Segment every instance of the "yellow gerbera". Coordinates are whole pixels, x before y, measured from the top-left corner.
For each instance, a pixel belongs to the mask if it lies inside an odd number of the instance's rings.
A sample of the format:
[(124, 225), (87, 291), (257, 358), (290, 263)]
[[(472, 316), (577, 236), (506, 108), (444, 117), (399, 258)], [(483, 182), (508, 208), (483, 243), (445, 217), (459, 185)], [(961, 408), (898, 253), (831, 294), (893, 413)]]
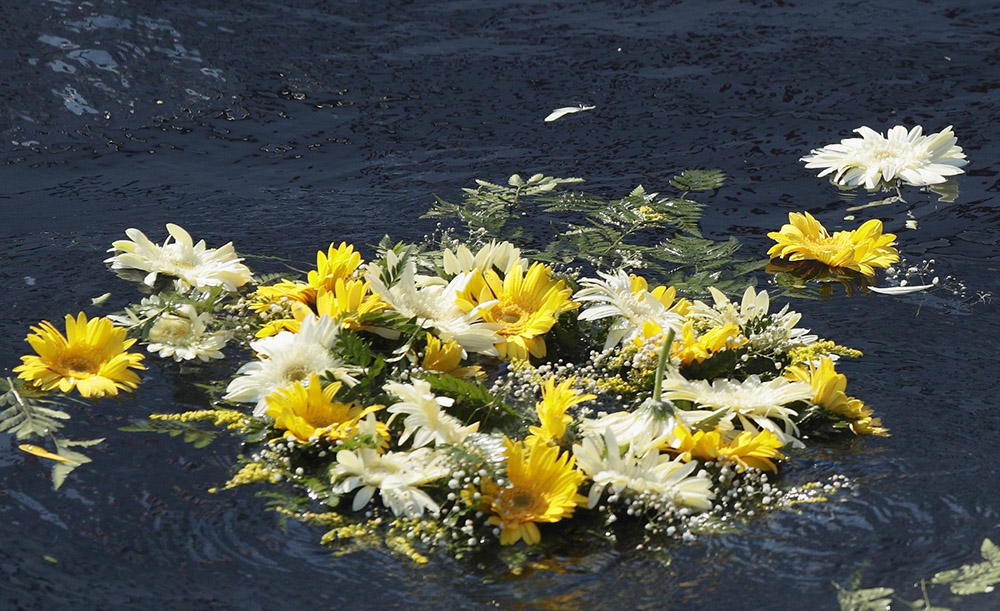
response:
[(354, 246), (342, 242), (335, 248), (332, 243), (325, 254), (322, 250), (317, 252), (317, 269), (309, 272), (307, 278), (308, 284), (317, 289), (324, 287), (328, 290), (333, 290), (337, 279), (345, 280), (352, 276), (362, 262), (360, 254), (354, 251)]
[(56, 389), (66, 393), (75, 389), (85, 398), (99, 398), (107, 395), (116, 396), (119, 390), (130, 391), (135, 389), (141, 381), (133, 369), (144, 370), (142, 354), (126, 352), (137, 340), (127, 338), (126, 329), (115, 327), (109, 318), (88, 319), (81, 311), (76, 318), (69, 314), (65, 316), (66, 336), (47, 321), (43, 321), (25, 338), (38, 355), (21, 356), (22, 364), (13, 369), (19, 376), (46, 391)]
[[(274, 428), (285, 429), (285, 438), (305, 442), (315, 438), (324, 437), (332, 441), (354, 437), (360, 429), (360, 421), (368, 414), (383, 409), (382, 405), (363, 407), (333, 400), (341, 387), (341, 381), (334, 382), (324, 387), (317, 373), (312, 373), (305, 386), (300, 380), (287, 387), (276, 390), (266, 397), (268, 405), (266, 414), (274, 419)], [(384, 423), (378, 422), (376, 426), (380, 438), (388, 439), (388, 433)]]
[(250, 307), (256, 314), (262, 314), (269, 311), (272, 304), (279, 304), (284, 301), (309, 305), (315, 302), (316, 296), (316, 289), (308, 284), (286, 280), (282, 280), (276, 284), (258, 287), (250, 297)]
[(785, 459), (780, 449), (784, 446), (774, 433), (764, 430), (757, 433), (743, 431), (730, 442), (725, 442), (721, 430), (691, 432), (681, 423), (674, 429), (675, 445), (663, 448), (680, 454), (682, 460), (689, 461), (693, 458), (705, 461), (711, 461), (721, 457), (736, 463), (741, 471), (746, 468), (752, 468), (777, 472), (777, 468), (772, 459), (777, 460)]
[(529, 360), (529, 355), (541, 358), (546, 355), (546, 346), (542, 336), (554, 326), (560, 314), (579, 306), (569, 298), (573, 291), (561, 280), (552, 280), (550, 267), (540, 263), (533, 263), (525, 274), (520, 264), (514, 264), (502, 280), (494, 269), (474, 272), (465, 288), (457, 297), (456, 303), (461, 310), (467, 313), (483, 303), (495, 300), (495, 304), (480, 311), (484, 321), (499, 324), (497, 332), (504, 340), (495, 346), (501, 358), (512, 360)]
[(388, 305), (377, 296), (369, 293), (370, 283), (362, 280), (337, 278), (332, 289), (322, 286), (316, 289), (312, 305), (297, 301), (291, 303), (292, 318), (286, 318), (271, 320), (256, 333), (256, 337), (266, 337), (284, 330), (298, 332), (302, 321), (310, 314), (321, 316), (325, 315), (335, 319), (342, 317), (342, 327), (356, 331), (362, 327), (358, 321), (358, 315), (383, 311)]
[(806, 382), (812, 386), (814, 394), (812, 400), (814, 404), (821, 406), (825, 409), (850, 421), (850, 428), (857, 434), (868, 434), (880, 436), (889, 436), (889, 430), (882, 427), (880, 418), (872, 418), (873, 411), (860, 400), (846, 395), (847, 377), (843, 374), (836, 372), (832, 359), (823, 356), (818, 365), (808, 364), (800, 364), (787, 367), (784, 375), (794, 380)]
[(572, 386), (577, 379), (573, 376), (556, 386), (554, 377), (546, 379), (541, 388), (542, 400), (536, 403), (536, 412), (541, 425), (529, 427), (530, 434), (547, 443), (551, 441), (558, 443), (562, 440), (567, 426), (573, 419), (566, 413), (569, 408), (584, 401), (595, 399), (597, 395), (578, 393)]
[(505, 438), (507, 461), (507, 486), (497, 489), (483, 499), (494, 515), (489, 518), (489, 523), (501, 526), (500, 545), (511, 545), (522, 539), (529, 545), (540, 543), (541, 536), (536, 523), (543, 522), (555, 522), (572, 515), (577, 505), (584, 505), (588, 500), (576, 492), (585, 475), (574, 469), (575, 460), (570, 453), (560, 453), (559, 447), (549, 446), (537, 438), (529, 439), (522, 443)]
[(874, 267), (884, 268), (899, 261), (898, 251), (892, 247), (896, 235), (882, 232), (883, 226), (879, 219), (871, 219), (852, 231), (838, 231), (831, 235), (809, 212), (799, 213), (791, 212), (789, 216), (789, 223), (784, 225), (780, 231), (767, 233), (777, 243), (767, 251), (772, 258), (782, 258), (792, 261), (816, 261), (833, 268), (852, 270), (869, 277), (874, 276)]
[(427, 333), (425, 350), (421, 366), (424, 370), (441, 372), (459, 378), (476, 378), (486, 376), (479, 366), (460, 367), (461, 362), (465, 354), (464, 350), (456, 341), (452, 340), (442, 343), (440, 339), (430, 333)]
[[(740, 327), (733, 323), (727, 323), (721, 326), (710, 329), (700, 335), (696, 334), (693, 320), (686, 320), (682, 328), (680, 336), (672, 348), (671, 357), (680, 360), (681, 365), (687, 365), (694, 362), (701, 363), (720, 351), (735, 349), (748, 341), (741, 333)], [(637, 347), (641, 347), (650, 339), (664, 333), (660, 324), (654, 320), (644, 322), (641, 335), (636, 337), (634, 343)]]

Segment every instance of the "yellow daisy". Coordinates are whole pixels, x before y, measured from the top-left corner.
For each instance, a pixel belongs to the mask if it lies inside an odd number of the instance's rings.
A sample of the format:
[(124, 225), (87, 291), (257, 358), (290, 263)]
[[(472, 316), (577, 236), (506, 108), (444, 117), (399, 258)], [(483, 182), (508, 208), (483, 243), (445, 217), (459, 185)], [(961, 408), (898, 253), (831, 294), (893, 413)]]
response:
[(492, 306), (479, 310), (484, 322), (498, 324), (497, 332), (504, 340), (496, 345), (500, 357), (510, 360), (529, 360), (529, 355), (541, 358), (546, 355), (546, 346), (542, 336), (554, 326), (560, 314), (579, 306), (569, 298), (573, 291), (561, 280), (552, 280), (550, 267), (540, 263), (533, 263), (525, 273), (520, 264), (514, 264), (503, 279), (492, 269), (482, 272), (474, 272), (464, 290), (458, 294), (456, 304), (466, 314), (485, 302), (496, 301)]
[(46, 391), (56, 389), (67, 394), (75, 388), (85, 398), (99, 398), (107, 395), (116, 396), (119, 390), (130, 391), (135, 389), (141, 381), (133, 369), (146, 369), (142, 364), (143, 355), (126, 352), (137, 340), (127, 338), (127, 330), (115, 327), (109, 318), (88, 319), (81, 311), (76, 318), (69, 314), (65, 316), (66, 336), (47, 321), (43, 321), (25, 338), (37, 354), (21, 356), (22, 364), (13, 369), (19, 376)]
[(547, 378), (541, 388), (542, 400), (536, 403), (536, 412), (541, 425), (529, 427), (530, 434), (546, 442), (553, 441), (558, 443), (562, 440), (567, 426), (573, 418), (565, 413), (571, 407), (582, 402), (595, 399), (596, 395), (579, 393), (572, 386), (576, 380), (574, 376), (556, 386), (555, 378)]
[(799, 213), (791, 212), (789, 216), (789, 223), (784, 225), (780, 231), (767, 233), (777, 243), (767, 251), (772, 258), (782, 258), (792, 261), (816, 261), (830, 267), (855, 271), (869, 277), (874, 276), (874, 267), (884, 268), (899, 261), (898, 251), (893, 246), (896, 235), (882, 232), (883, 227), (880, 220), (871, 219), (852, 231), (838, 231), (831, 235), (809, 212)]
[(258, 287), (251, 297), (250, 309), (259, 314), (267, 312), (272, 304), (285, 301), (301, 303), (311, 307), (315, 307), (318, 297), (318, 292), (321, 288), (331, 292), (336, 290), (337, 280), (346, 281), (352, 277), (362, 263), (361, 255), (354, 251), (354, 247), (343, 242), (335, 248), (332, 243), (326, 252), (318, 251), (316, 269), (308, 272), (306, 283), (287, 280), (282, 280), (276, 284)]
[(823, 356), (818, 365), (800, 364), (787, 367), (785, 373), (787, 378), (808, 383), (812, 386), (814, 394), (812, 400), (814, 404), (821, 406), (825, 409), (850, 421), (850, 428), (857, 434), (868, 434), (880, 436), (889, 436), (889, 430), (881, 426), (881, 419), (872, 417), (873, 411), (860, 400), (846, 395), (847, 377), (843, 374), (836, 372), (832, 359)]
[(456, 341), (452, 340), (442, 343), (440, 339), (430, 333), (427, 333), (424, 357), (421, 363), (422, 368), (429, 371), (436, 371), (460, 378), (475, 378), (486, 376), (479, 366), (460, 367), (461, 362), (465, 354), (464, 350)]
[(507, 486), (495, 490), (492, 494), (484, 496), (484, 501), (494, 514), (489, 519), (489, 523), (500, 526), (500, 545), (511, 545), (522, 539), (529, 545), (538, 544), (541, 538), (537, 523), (544, 522), (556, 522), (571, 515), (577, 506), (585, 504), (588, 500), (576, 492), (585, 475), (574, 469), (575, 459), (568, 452), (560, 454), (559, 448), (547, 445), (538, 439), (530, 439), (522, 443), (505, 438), (507, 461)]
[(341, 323), (343, 328), (357, 330), (361, 328), (358, 317), (363, 314), (380, 312), (387, 308), (387, 304), (369, 291), (370, 283), (362, 280), (337, 278), (332, 289), (322, 286), (314, 291), (314, 297), (311, 304), (296, 300), (291, 302), (292, 318), (284, 318), (271, 320), (256, 333), (256, 337), (266, 337), (284, 330), (298, 332), (302, 322), (310, 313), (319, 316), (326, 315), (333, 319), (342, 318)]
[[(274, 428), (286, 430), (285, 438), (306, 442), (312, 439), (323, 437), (333, 441), (354, 437), (360, 429), (359, 422), (368, 414), (383, 409), (381, 405), (363, 407), (333, 400), (341, 387), (341, 382), (334, 382), (324, 387), (317, 373), (312, 373), (305, 385), (299, 380), (290, 386), (276, 390), (265, 398), (268, 404), (266, 414), (274, 419)], [(384, 423), (376, 424), (379, 438), (388, 439), (388, 433)]]
[[(701, 363), (721, 351), (734, 349), (747, 343), (747, 339), (741, 333), (739, 326), (733, 323), (727, 323), (721, 326), (712, 328), (699, 335), (695, 332), (694, 321), (688, 319), (682, 326), (680, 334), (671, 351), (671, 358), (679, 360), (682, 366), (696, 362)], [(648, 320), (643, 325), (642, 334), (635, 339), (634, 343), (637, 347), (641, 347), (652, 338), (662, 335), (664, 332), (660, 324), (653, 320)]]
[(674, 430), (675, 441), (673, 445), (664, 449), (678, 453), (685, 462), (694, 458), (705, 461), (711, 461), (721, 457), (736, 463), (741, 471), (748, 468), (778, 472), (773, 460), (785, 459), (780, 449), (784, 446), (774, 433), (765, 430), (755, 433), (748, 431), (743, 431), (731, 441), (725, 442), (721, 430), (691, 432), (684, 426), (679, 424)]

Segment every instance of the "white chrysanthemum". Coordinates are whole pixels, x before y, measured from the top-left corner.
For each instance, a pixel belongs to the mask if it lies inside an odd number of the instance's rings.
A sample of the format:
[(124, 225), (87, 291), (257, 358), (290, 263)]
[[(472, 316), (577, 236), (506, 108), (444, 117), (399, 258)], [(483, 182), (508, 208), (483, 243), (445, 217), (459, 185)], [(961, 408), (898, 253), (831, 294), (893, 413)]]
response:
[(179, 290), (187, 290), (193, 287), (204, 289), (220, 286), (232, 292), (252, 280), (251, 270), (240, 262), (244, 259), (237, 256), (231, 242), (217, 249), (208, 249), (203, 239), (195, 244), (189, 234), (177, 225), (169, 223), (166, 226), (169, 236), (161, 246), (152, 242), (140, 230), (133, 228), (127, 229), (125, 233), (132, 240), (121, 240), (113, 242), (111, 252), (118, 253), (104, 261), (111, 264), (111, 269), (134, 269), (147, 272), (143, 282), (151, 287), (155, 284), (158, 274), (174, 277)]
[(657, 449), (649, 449), (637, 452), (635, 445), (630, 444), (623, 455), (613, 431), (609, 428), (600, 436), (585, 437), (581, 444), (574, 445), (572, 450), (579, 468), (594, 482), (588, 496), (588, 509), (596, 506), (605, 489), (610, 487), (613, 495), (626, 491), (638, 494), (647, 493), (668, 498), (675, 504), (702, 510), (709, 510), (712, 506), (711, 500), (715, 497), (711, 480), (704, 474), (692, 474), (698, 466), (697, 460), (686, 463), (661, 455)]
[(786, 352), (793, 347), (810, 345), (819, 339), (815, 334), (809, 334), (809, 330), (794, 327), (801, 319), (801, 314), (790, 310), (788, 303), (777, 313), (769, 314), (769, 295), (765, 289), (757, 293), (752, 286), (748, 286), (738, 307), (723, 293), (714, 287), (708, 289), (713, 298), (714, 304), (710, 306), (700, 301), (695, 301), (690, 308), (689, 316), (708, 320), (711, 327), (721, 327), (728, 323), (735, 324), (742, 329), (749, 348), (760, 353)]
[(167, 313), (160, 316), (149, 329), (147, 350), (164, 358), (172, 358), (177, 362), (197, 359), (204, 361), (225, 358), (221, 350), (232, 336), (227, 330), (207, 334), (206, 330), (213, 320), (213, 316), (209, 312), (198, 313), (194, 305), (186, 304), (175, 307), (176, 314)]
[(662, 329), (673, 328), (679, 333), (683, 322), (682, 316), (668, 310), (649, 290), (634, 290), (632, 279), (626, 272), (619, 270), (614, 274), (598, 273), (602, 280), (587, 278), (581, 279), (580, 284), (583, 288), (574, 295), (573, 299), (585, 304), (593, 304), (583, 309), (578, 318), (582, 320), (597, 320), (609, 317), (618, 317), (611, 324), (604, 347), (605, 351), (620, 343), (629, 341), (641, 331), (644, 323), (648, 321), (656, 321)]
[(440, 507), (429, 495), (417, 487), (448, 476), (451, 470), (446, 458), (427, 448), (406, 452), (392, 452), (381, 455), (374, 449), (364, 448), (353, 451), (342, 450), (337, 453), (337, 464), (331, 472), (334, 493), (345, 494), (357, 489), (351, 509), (357, 511), (365, 507), (378, 489), (383, 504), (398, 517), (418, 518), (426, 511), (436, 515)]
[[(662, 398), (672, 401), (688, 401), (703, 408), (727, 410), (726, 419), (737, 418), (744, 430), (756, 431), (758, 427), (771, 431), (785, 443), (792, 443), (799, 447), (803, 446), (796, 438), (797, 428), (792, 419), (798, 413), (786, 405), (799, 401), (809, 402), (813, 394), (812, 386), (804, 382), (795, 382), (781, 376), (763, 383), (758, 376), (752, 375), (742, 382), (719, 378), (711, 382), (703, 380), (688, 380), (674, 373), (663, 379)], [(784, 429), (776, 424), (776, 420), (783, 423)]]
[(520, 258), (520, 250), (509, 242), (505, 241), (498, 242), (492, 241), (474, 254), (464, 245), (458, 246), (456, 250), (445, 249), (443, 253), (443, 266), (446, 273), (450, 276), (471, 272), (475, 270), (487, 271), (494, 267), (505, 276), (515, 264), (520, 264), (524, 270), (529, 266), (528, 260)]
[(238, 376), (230, 382), (224, 400), (239, 402), (256, 402), (254, 417), (262, 417), (267, 409), (266, 397), (274, 391), (298, 381), (305, 382), (312, 373), (322, 374), (328, 372), (349, 385), (357, 383), (341, 360), (331, 353), (330, 348), (336, 339), (339, 326), (337, 321), (327, 316), (317, 317), (309, 315), (303, 320), (298, 334), (286, 331), (251, 342), (250, 346), (261, 358), (244, 365), (238, 370)]
[(834, 183), (847, 186), (863, 185), (870, 190), (891, 185), (897, 180), (912, 186), (922, 186), (942, 183), (950, 176), (962, 173), (961, 167), (968, 164), (961, 147), (956, 146), (957, 139), (949, 126), (939, 133), (922, 136), (922, 126), (916, 126), (908, 131), (902, 126), (894, 126), (887, 133), (887, 138), (867, 127), (861, 127), (855, 130), (862, 137), (844, 139), (839, 143), (812, 150), (810, 154), (801, 159), (809, 169), (823, 168), (820, 177), (832, 174)]
[[(609, 413), (600, 413), (597, 418), (583, 418), (579, 425), (580, 433), (585, 436), (601, 436), (610, 430), (618, 441), (623, 444), (640, 446), (642, 440), (646, 438), (656, 440), (666, 435), (671, 435), (678, 422), (673, 416), (659, 413), (648, 405), (644, 405), (631, 412), (627, 411)], [(643, 446), (639, 451), (645, 451)]]
[(403, 400), (388, 407), (387, 411), (393, 414), (405, 414), (404, 431), (398, 441), (399, 445), (403, 445), (413, 435), (413, 447), (418, 448), (432, 444), (456, 444), (461, 442), (472, 433), (478, 432), (479, 422), (465, 426), (456, 418), (446, 413), (443, 409), (454, 404), (454, 398), (434, 395), (428, 382), (424, 380), (416, 379), (413, 384), (387, 383), (383, 388), (399, 397)]
[[(492, 307), (492, 301), (481, 304), (468, 313), (463, 313), (456, 304), (456, 295), (466, 286), (469, 274), (460, 274), (445, 286), (438, 285), (422, 286), (417, 282), (415, 262), (410, 260), (405, 263), (398, 279), (390, 288), (381, 279), (382, 271), (378, 265), (370, 264), (365, 277), (371, 284), (372, 292), (390, 305), (392, 309), (407, 317), (416, 318), (422, 328), (434, 328), (442, 341), (454, 340), (466, 351), (495, 356), (499, 355), (495, 345), (503, 340), (495, 331), (496, 325), (483, 322), (479, 310)], [(388, 267), (395, 267), (398, 263), (398, 258), (391, 250), (386, 256)]]

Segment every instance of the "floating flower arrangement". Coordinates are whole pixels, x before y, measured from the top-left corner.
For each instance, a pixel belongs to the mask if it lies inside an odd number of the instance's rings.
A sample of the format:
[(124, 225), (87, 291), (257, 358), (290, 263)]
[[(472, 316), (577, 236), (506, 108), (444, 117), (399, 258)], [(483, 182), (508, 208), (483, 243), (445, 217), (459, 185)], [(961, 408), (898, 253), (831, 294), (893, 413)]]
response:
[[(696, 227), (701, 208), (688, 194), (720, 187), (725, 177), (718, 171), (688, 171), (675, 178), (673, 197), (638, 189), (613, 202), (562, 190), (579, 180), (513, 176), (507, 186), (480, 181), (457, 206), (440, 200), (428, 216), (461, 218), (469, 237), (458, 240), (450, 229), (420, 245), (383, 241), (369, 262), (347, 242), (317, 252), (316, 266), (302, 276), (253, 275), (231, 244), (211, 249), (174, 224), (162, 246), (134, 228), (113, 245), (107, 264), (150, 294), (110, 317), (66, 316), (65, 333), (44, 320), (26, 338), (35, 353), (23, 357), (1, 400), (0, 427), (22, 439), (43, 438), (53, 449), (25, 443), (21, 449), (54, 461), (55, 486), (88, 458), (72, 448), (101, 442), (64, 440), (59, 433), (67, 417), (48, 390), (95, 399), (136, 390), (145, 359), (135, 346), (200, 376), (206, 363), (225, 358), (244, 360), (230, 377), (216, 381), (201, 410), (156, 414), (128, 430), (175, 433), (210, 425), (243, 437), (245, 447), (231, 478), (213, 491), (253, 484), (284, 492), (278, 512), (325, 527), (324, 543), (380, 542), (418, 561), (437, 548), (461, 555), (522, 544), (533, 546), (570, 537), (614, 538), (622, 524), (634, 524), (645, 538), (688, 538), (759, 511), (809, 499), (807, 491), (782, 490), (773, 479), (799, 449), (834, 435), (888, 435), (888, 430), (861, 399), (850, 396), (838, 359), (861, 353), (810, 333), (790, 306), (775, 307), (767, 290), (746, 285), (745, 274), (764, 263), (734, 259), (739, 242), (705, 240)], [(789, 214), (789, 224), (770, 235), (774, 260), (858, 273), (867, 278), (898, 260), (894, 240), (877, 220), (831, 234), (807, 212)], [(882, 171), (881, 179), (942, 176), (939, 161), (958, 160), (950, 136), (920, 137), (919, 127), (903, 141), (930, 154), (923, 172)], [(555, 213), (563, 224), (547, 245), (530, 252), (499, 236), (525, 234), (516, 225), (528, 205), (535, 214)], [(869, 181), (843, 164), (830, 166), (840, 180)], [(674, 237), (650, 246), (670, 228)]]

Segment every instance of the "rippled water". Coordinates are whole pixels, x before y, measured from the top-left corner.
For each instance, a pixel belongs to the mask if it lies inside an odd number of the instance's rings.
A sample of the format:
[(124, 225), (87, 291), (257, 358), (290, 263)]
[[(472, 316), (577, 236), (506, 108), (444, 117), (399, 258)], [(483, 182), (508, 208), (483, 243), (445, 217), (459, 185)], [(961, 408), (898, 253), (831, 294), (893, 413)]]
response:
[[(438, 195), (453, 199), (476, 178), (500, 180), (515, 172), (585, 177), (590, 190), (621, 195), (639, 183), (655, 191), (685, 167), (720, 167), (730, 176), (727, 186), (707, 198), (706, 232), (741, 237), (746, 253), (763, 253), (789, 211), (809, 210), (835, 229), (853, 201), (803, 168), (798, 157), (865, 124), (881, 130), (899, 122), (954, 129), (971, 160), (956, 204), (908, 191), (907, 202), (856, 213), (882, 218), (911, 262), (934, 258), (936, 274), (965, 283), (964, 296), (941, 290), (929, 296), (844, 298), (794, 302), (815, 332), (864, 350), (865, 358), (844, 365), (852, 393), (874, 406), (894, 433), (890, 439), (850, 439), (799, 456), (783, 469), (783, 482), (800, 483), (843, 473), (854, 485), (827, 502), (764, 516), (735, 533), (677, 546), (668, 566), (628, 549), (557, 560), (558, 568), (517, 576), (439, 558), (423, 569), (374, 551), (336, 556), (316, 543), (320, 532), (293, 523), (284, 530), (250, 491), (211, 495), (205, 490), (226, 478), (239, 444), (223, 439), (200, 451), (176, 439), (116, 430), (149, 412), (197, 404), (197, 393), (172, 381), (169, 367), (151, 369), (139, 399), (77, 408), (73, 437), (109, 437), (55, 494), (45, 464), (0, 442), (0, 608), (263, 608), (413, 606), (531, 608), (837, 608), (834, 583), (892, 587), (909, 600), (920, 597), (917, 580), (978, 559), (982, 538), (1000, 539), (1000, 478), (992, 453), (1000, 442), (1000, 407), (996, 401), (998, 259), (1000, 8), (988, 2), (814, 2), (773, 0), (701, 2), (387, 2), (154, 0), (37, 0), (0, 6), (7, 44), (1, 49), (0, 141), (4, 311), (0, 319), (0, 365), (15, 366), (29, 325), (63, 316), (109, 290), (116, 308), (135, 298), (131, 288), (103, 269), (104, 250), (131, 225), (159, 237), (165, 222), (176, 222), (214, 245), (233, 239), (242, 254), (283, 256), (308, 267), (317, 248), (340, 239), (367, 246), (385, 234), (416, 239), (434, 226), (416, 219)], [(1000, 607), (996, 594), (953, 600), (939, 587), (934, 602), (962, 610)], [(597, 109), (544, 124), (553, 107), (590, 104)], [(914, 232), (903, 228), (910, 212), (920, 223)], [(255, 270), (274, 263), (250, 259)]]

